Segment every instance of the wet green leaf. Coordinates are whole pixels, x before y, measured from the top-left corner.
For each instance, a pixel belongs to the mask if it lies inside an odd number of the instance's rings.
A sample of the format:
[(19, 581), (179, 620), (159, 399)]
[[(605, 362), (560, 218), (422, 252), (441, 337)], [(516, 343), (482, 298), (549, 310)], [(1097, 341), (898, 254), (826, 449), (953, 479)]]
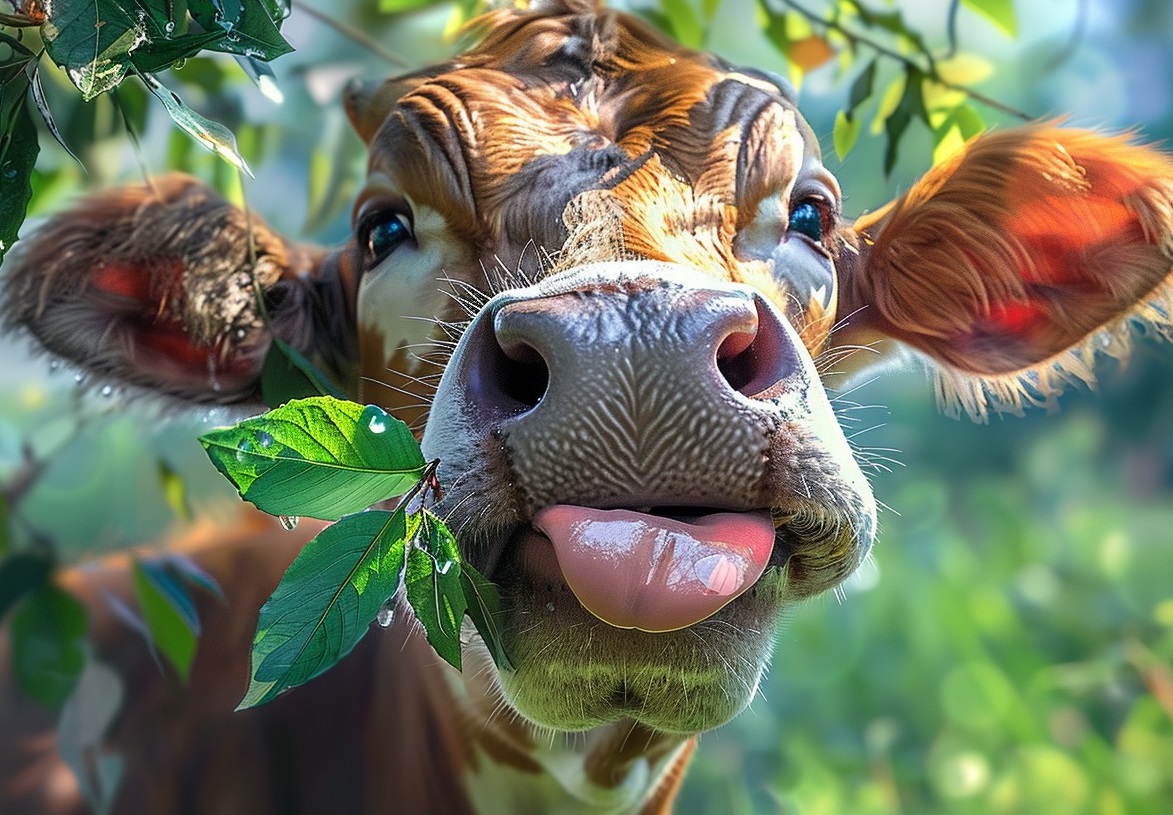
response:
[(237, 147), (235, 136), (228, 128), (201, 115), (186, 106), (179, 96), (148, 75), (142, 75), (149, 89), (164, 105), (172, 119), (178, 126), (191, 135), (203, 146), (251, 176), (252, 174)]
[(261, 416), (202, 436), (200, 440), (217, 469), (234, 483), (242, 497), (272, 515), (302, 515), (332, 521), (409, 490), (420, 480), (426, 464), (408, 427), (376, 406), (365, 406), (324, 396), (292, 401)]
[(26, 595), (41, 588), (47, 581), (51, 575), (54, 563), (53, 559), (48, 553), (36, 552), (20, 552), (4, 558), (0, 563), (0, 619)]
[(37, 131), (28, 108), (29, 66), (35, 64), (36, 57), (18, 41), (0, 32), (0, 189), (4, 190), (0, 197), (0, 259), (15, 242), (32, 196), (31, 180), (37, 155), (39, 151)]
[(195, 652), (200, 626), (196, 607), (180, 574), (168, 568), (164, 562), (136, 561), (132, 569), (133, 588), (141, 615), (153, 642), (182, 678), (187, 679)]
[(115, 2), (100, 0), (56, 0), (49, 9), (49, 16), (41, 30), (47, 52), (52, 60), (64, 68), (71, 80), (87, 101), (117, 86), (127, 74), (130, 66), (130, 52), (146, 41), (148, 33), (144, 24), (132, 11)]
[(88, 624), (85, 608), (71, 595), (56, 586), (46, 584), (23, 600), (13, 616), (11, 628), (14, 675), (24, 692), (40, 703), (52, 709), (58, 709), (69, 696), (77, 682), (85, 663), (83, 639)]
[(283, 576), (276, 590), (261, 610), (252, 653), (252, 678), (239, 710), (272, 701), (283, 690), (303, 684), (333, 666), (354, 648), (365, 634), (384, 602), (396, 592), (404, 573), (405, 541), (417, 533), (420, 516), (406, 517), (403, 509), (395, 512), (370, 511), (350, 516), (327, 528), (307, 544)]
[(432, 513), (424, 511), (419, 531), (419, 545), (411, 548), (408, 555), (406, 583), (407, 598), (431, 645), (442, 658), (457, 669), (461, 668), (461, 650), (460, 631), (467, 604), (461, 579), (460, 556), (455, 539), (445, 525)]
[(438, 4), (442, 0), (379, 0), (378, 8), (381, 13), (399, 13), (418, 9)]
[(214, 50), (261, 59), (267, 61), (292, 51), (292, 47), (281, 35), (278, 25), (284, 14), (275, 3), (258, 0), (192, 0), (190, 10), (193, 18), (209, 31), (223, 31), (225, 36), (215, 44)]

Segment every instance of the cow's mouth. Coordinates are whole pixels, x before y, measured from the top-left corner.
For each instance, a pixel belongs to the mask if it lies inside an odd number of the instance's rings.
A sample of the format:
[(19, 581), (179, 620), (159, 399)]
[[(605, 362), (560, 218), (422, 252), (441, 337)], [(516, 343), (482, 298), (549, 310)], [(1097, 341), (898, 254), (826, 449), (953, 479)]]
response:
[(775, 542), (775, 528), (769, 512), (670, 511), (666, 513), (623, 509), (607, 510), (564, 504), (543, 508), (533, 517), (532, 528), (522, 533), (520, 543), (524, 560), (533, 571), (565, 582), (583, 606), (597, 618), (617, 628), (638, 629), (652, 633), (674, 631), (707, 619), (751, 588), (770, 564)]

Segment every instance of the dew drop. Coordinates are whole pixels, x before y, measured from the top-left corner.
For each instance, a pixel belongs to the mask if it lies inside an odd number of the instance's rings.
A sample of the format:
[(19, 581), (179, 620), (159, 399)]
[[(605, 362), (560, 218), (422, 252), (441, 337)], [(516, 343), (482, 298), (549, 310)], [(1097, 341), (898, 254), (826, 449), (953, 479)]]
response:
[(446, 575), (451, 569), (455, 565), (455, 561), (449, 560), (444, 560), (442, 561), (437, 561), (436, 570), (440, 575)]
[(388, 416), (384, 411), (374, 405), (366, 407), (362, 419), (366, 419), (366, 428), (373, 434), (378, 435), (383, 433), (387, 430), (388, 424)]
[(113, 395), (114, 391), (113, 387), (109, 385), (106, 385), (101, 388), (100, 392), (101, 396), (109, 398)]
[(300, 519), (299, 516), (287, 516), (283, 515), (278, 517), (281, 525), (286, 531), (294, 531), (297, 527)]
[(255, 453), (256, 447), (251, 439), (245, 439), (237, 446), (236, 457), (239, 462), (244, 463)]
[(79, 372), (73, 375), (73, 379), (76, 385), (80, 386), (84, 384), (86, 377), (84, 373)]
[(52, 372), (57, 372), (61, 367), (61, 361), (54, 359), (49, 362), (49, 370)]
[(272, 435), (265, 431), (259, 431), (257, 435), (258, 442), (262, 448), (268, 448), (272, 446), (275, 440)]
[(394, 620), (395, 612), (393, 598), (385, 602), (376, 615), (376, 622), (380, 627), (385, 629), (391, 626)]
[(174, 33), (176, 25), (174, 21), (169, 21), (164, 25), (164, 30), (165, 34), (169, 37)]
[(3, 167), (3, 176), (7, 179), (14, 179), (17, 175), (18, 171), (16, 167), (12, 162), (8, 162)]

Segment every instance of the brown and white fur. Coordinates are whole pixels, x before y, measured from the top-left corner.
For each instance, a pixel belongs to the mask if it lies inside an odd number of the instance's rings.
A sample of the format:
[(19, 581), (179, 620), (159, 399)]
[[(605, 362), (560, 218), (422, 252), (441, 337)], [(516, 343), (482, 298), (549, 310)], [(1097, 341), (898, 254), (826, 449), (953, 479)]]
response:
[[(89, 370), (190, 400), (253, 403), (271, 330), (309, 356), (359, 400), (377, 403), (422, 428), (425, 454), (441, 459), (445, 514), (469, 559), (501, 587), (504, 637), (516, 669), (498, 673), (475, 636), (467, 645), (462, 676), (436, 658), (405, 613), (390, 631), (375, 631), (328, 674), (260, 709), (233, 713), (247, 683), (247, 658), (259, 606), (316, 526), (306, 521), (293, 535), (253, 512), (229, 530), (203, 524), (178, 543), (224, 586), (228, 601), (201, 603), (204, 630), (188, 687), (160, 674), (141, 643), (106, 608), (101, 593), (130, 594), (125, 563), (64, 575), (63, 584), (87, 603), (97, 655), (123, 675), (127, 698), (102, 748), (126, 762), (116, 813), (667, 812), (698, 733), (735, 717), (756, 693), (784, 606), (837, 585), (864, 559), (874, 536), (875, 502), (821, 388), (820, 373), (844, 367), (845, 349), (889, 338), (916, 348), (937, 367), (942, 397), (975, 416), (1050, 398), (1068, 379), (1088, 377), (1096, 350), (1124, 355), (1133, 322), (1169, 335), (1173, 310), (1173, 162), (1124, 138), (1039, 124), (982, 135), (888, 206), (853, 223), (841, 213), (841, 193), (788, 89), (771, 78), (674, 45), (631, 17), (567, 0), (489, 15), (479, 45), (445, 64), (347, 93), (347, 111), (370, 152), (368, 179), (355, 204), (355, 238), (333, 252), (292, 244), (189, 179), (171, 177), (98, 196), (53, 219), (5, 263), (4, 320)], [(533, 519), (550, 505), (630, 510), (650, 524), (669, 514), (769, 512), (777, 532), (763, 577), (733, 602), (683, 629), (657, 632), (610, 626), (579, 604)], [(0, 810), (8, 814), (82, 812), (76, 785), (53, 749), (51, 716), (32, 707), (9, 679), (0, 642)], [(792, 215), (805, 203), (816, 207), (820, 230), (794, 231)], [(399, 217), (411, 233), (383, 254), (378, 236)], [(437, 359), (446, 367), (436, 395), (425, 385)], [(262, 288), (267, 321), (253, 292)]]

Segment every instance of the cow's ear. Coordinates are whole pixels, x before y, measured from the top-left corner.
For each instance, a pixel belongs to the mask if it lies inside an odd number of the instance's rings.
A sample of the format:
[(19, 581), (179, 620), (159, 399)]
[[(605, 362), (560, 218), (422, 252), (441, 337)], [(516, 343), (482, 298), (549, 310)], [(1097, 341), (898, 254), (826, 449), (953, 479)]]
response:
[(939, 392), (947, 404), (981, 420), (990, 409), (1017, 411), (1025, 404), (1049, 402), (1071, 380), (1091, 381), (1095, 354), (1126, 355), (1134, 323), (1173, 338), (1173, 163), (1167, 155), (1124, 138), (1042, 124), (978, 136), (953, 158), (932, 170), (899, 199), (856, 223), (840, 260), (840, 312), (847, 324), (833, 339), (837, 345), (868, 343), (880, 337), (895, 338), (929, 355), (940, 369)]
[(44, 348), (100, 376), (199, 401), (232, 402), (257, 399), (261, 370), (274, 333), (337, 377), (346, 377), (346, 355), (354, 356), (353, 301), (346, 288), (348, 254), (323, 252), (287, 243), (264, 225), (192, 178), (170, 175), (143, 186), (128, 187), (96, 195), (52, 219), (30, 237), (21, 241), (6, 260), (0, 314), (6, 327), (27, 329)]

